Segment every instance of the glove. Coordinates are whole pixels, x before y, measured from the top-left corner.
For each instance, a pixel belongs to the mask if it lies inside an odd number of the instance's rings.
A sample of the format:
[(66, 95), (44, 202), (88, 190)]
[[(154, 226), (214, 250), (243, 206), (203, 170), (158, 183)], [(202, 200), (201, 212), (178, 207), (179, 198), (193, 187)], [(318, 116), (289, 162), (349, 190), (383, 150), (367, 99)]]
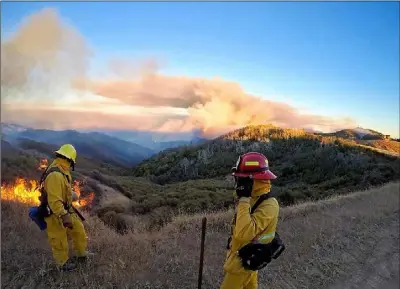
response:
[(253, 186), (253, 181), (251, 178), (247, 177), (245, 178), (238, 178), (236, 185), (236, 193), (238, 198), (245, 197), (247, 198), (251, 196), (251, 194)]
[(64, 227), (72, 229), (73, 225), (72, 227), (72, 220), (68, 212), (67, 214), (66, 214), (62, 216), (61, 217), (63, 224)]

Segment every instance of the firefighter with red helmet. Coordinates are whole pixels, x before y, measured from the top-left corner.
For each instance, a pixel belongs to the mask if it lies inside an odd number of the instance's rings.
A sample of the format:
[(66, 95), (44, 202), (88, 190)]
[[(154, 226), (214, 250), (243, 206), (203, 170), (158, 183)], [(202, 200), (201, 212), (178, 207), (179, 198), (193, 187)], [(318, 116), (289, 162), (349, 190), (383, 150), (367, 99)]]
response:
[[(258, 286), (258, 271), (244, 268), (241, 257), (239, 256), (238, 251), (248, 244), (254, 242), (268, 244), (274, 240), (277, 226), (279, 210), (279, 204), (275, 198), (267, 196), (262, 196), (270, 193), (271, 185), (271, 180), (276, 179), (276, 175), (269, 170), (268, 160), (263, 154), (255, 152), (250, 152), (240, 156), (232, 173), (235, 179), (235, 196), (237, 203), (235, 210), (235, 215), (232, 221), (231, 236), (228, 241), (226, 260), (224, 266), (225, 276), (220, 289), (256, 289)], [(251, 214), (251, 208), (255, 205), (258, 207)], [(259, 198), (261, 203), (256, 204)]]

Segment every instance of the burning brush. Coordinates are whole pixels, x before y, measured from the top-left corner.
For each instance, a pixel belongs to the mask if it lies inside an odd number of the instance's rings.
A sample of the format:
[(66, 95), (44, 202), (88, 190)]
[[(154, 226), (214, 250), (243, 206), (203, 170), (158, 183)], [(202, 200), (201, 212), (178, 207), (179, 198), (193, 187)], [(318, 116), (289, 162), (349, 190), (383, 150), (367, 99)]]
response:
[(48, 166), (48, 160), (46, 159), (41, 159), (39, 164), (38, 169), (44, 171)]
[[(1, 200), (14, 201), (24, 204), (32, 205), (36, 205), (36, 206), (40, 204), (39, 200), (40, 192), (36, 189), (38, 184), (36, 180), (27, 180), (23, 178), (17, 178), (14, 183), (1, 185)], [(77, 194), (78, 200), (74, 201), (73, 204), (76, 207), (85, 207), (90, 206), (94, 198), (94, 192), (90, 192), (86, 197), (81, 197), (81, 192), (80, 183), (77, 181), (74, 182), (73, 191)]]
[[(34, 180), (28, 180), (24, 178), (16, 178), (14, 182), (10, 184), (5, 183), (1, 185), (1, 200), (14, 201), (24, 204), (32, 205), (36, 206), (40, 204), (39, 198), (40, 194), (39, 190), (37, 189), (38, 181)], [(90, 206), (94, 198), (94, 192), (90, 192), (87, 196), (83, 197), (81, 195), (81, 186), (82, 184), (78, 181), (74, 181), (73, 187), (73, 191), (76, 194), (77, 200), (73, 201), (73, 205), (76, 207), (85, 207)], [(48, 159), (41, 159), (39, 164), (38, 169), (44, 171), (48, 166)]]

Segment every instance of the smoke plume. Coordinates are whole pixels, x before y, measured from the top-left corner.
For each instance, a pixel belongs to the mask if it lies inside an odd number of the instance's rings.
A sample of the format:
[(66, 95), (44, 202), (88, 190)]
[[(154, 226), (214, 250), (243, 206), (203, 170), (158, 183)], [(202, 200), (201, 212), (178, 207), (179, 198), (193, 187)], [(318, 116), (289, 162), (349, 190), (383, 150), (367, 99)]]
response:
[[(19, 105), (8, 106), (2, 116), (4, 120), (17, 122), (19, 114), (23, 113), (25, 124), (35, 127), (40, 126), (50, 128), (98, 128), (137, 129), (161, 131), (182, 131), (201, 130), (205, 136), (213, 136), (244, 125), (270, 123), (283, 127), (296, 127), (329, 131), (356, 126), (352, 119), (335, 119), (317, 115), (302, 114), (295, 108), (287, 104), (266, 99), (246, 93), (238, 83), (217, 79), (194, 78), (164, 75), (158, 72), (159, 62), (152, 60), (130, 63), (120, 59), (110, 61), (107, 73), (109, 78), (100, 80), (91, 78), (87, 75), (91, 53), (85, 40), (76, 30), (62, 22), (56, 11), (51, 9), (44, 9), (28, 18), (14, 35), (2, 44), (1, 73), (1, 82), (2, 94), (13, 101), (20, 97), (24, 101), (29, 98), (48, 103), (53, 101), (54, 107), (23, 109)], [(122, 113), (107, 112), (104, 108), (98, 111), (82, 111), (79, 106), (75, 106), (76, 111), (60, 106), (56, 110), (56, 105), (62, 102), (62, 95), (70, 93), (87, 93), (111, 100), (121, 108), (112, 110), (126, 111)], [(186, 111), (186, 115), (137, 114), (138, 107), (144, 110), (151, 108), (162, 111), (172, 108), (179, 108)], [(82, 100), (81, 106), (87, 107), (87, 103)]]
[(242, 89), (238, 83), (225, 81), (220, 79), (198, 79), (154, 74), (144, 76), (137, 80), (91, 81), (85, 87), (96, 94), (119, 100), (127, 104), (132, 104), (144, 106), (172, 106), (187, 109), (189, 116), (184, 119), (173, 119), (163, 124), (162, 129), (171, 131), (182, 130), (200, 129), (206, 134), (215, 134), (234, 128), (252, 124), (259, 124), (272, 123), (285, 128), (294, 127), (300, 127), (308, 129), (313, 129), (317, 128), (330, 131), (346, 127), (354, 127), (354, 122), (350, 119), (336, 119), (315, 115), (302, 114), (293, 107), (287, 104), (264, 99), (247, 93)]
[(15, 99), (21, 97), (22, 99), (33, 98), (44, 98), (48, 101), (54, 100), (54, 93), (61, 94), (77, 79), (85, 78), (91, 53), (84, 38), (75, 30), (62, 21), (56, 10), (52, 9), (46, 8), (30, 16), (22, 22), (17, 32), (1, 44), (1, 79), (2, 99), (8, 98)]

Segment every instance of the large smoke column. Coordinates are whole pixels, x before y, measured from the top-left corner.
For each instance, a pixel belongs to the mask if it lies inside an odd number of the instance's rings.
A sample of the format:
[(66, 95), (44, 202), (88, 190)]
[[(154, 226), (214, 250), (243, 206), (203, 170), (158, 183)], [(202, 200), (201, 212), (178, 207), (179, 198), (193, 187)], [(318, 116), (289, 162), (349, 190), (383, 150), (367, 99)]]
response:
[(205, 135), (211, 136), (239, 127), (246, 125), (272, 123), (285, 128), (298, 127), (309, 129), (321, 129), (325, 131), (331, 131), (346, 127), (354, 127), (355, 122), (350, 119), (336, 119), (315, 115), (300, 114), (294, 107), (287, 104), (263, 99), (259, 97), (245, 93), (239, 84), (218, 79), (199, 79), (162, 75), (154, 73), (143, 76), (139, 79), (125, 80), (93, 81), (86, 83), (86, 88), (99, 95), (119, 100), (125, 103), (146, 106), (173, 106), (187, 109), (189, 116), (184, 119), (174, 119), (166, 122), (159, 129), (168, 131), (201, 129)]
[(53, 95), (60, 95), (77, 79), (85, 78), (89, 63), (91, 53), (84, 38), (76, 31), (73, 28), (62, 22), (56, 10), (52, 9), (46, 8), (26, 18), (21, 24), (17, 32), (1, 43), (1, 79), (2, 99), (12, 99), (21, 98), (25, 100), (32, 99), (44, 99), (48, 101), (60, 100)]
[[(297, 127), (327, 131), (348, 127), (354, 127), (355, 123), (350, 119), (334, 119), (316, 115), (305, 115), (300, 113), (293, 107), (287, 104), (264, 99), (246, 93), (238, 83), (215, 79), (194, 78), (163, 75), (157, 72), (158, 63), (153, 60), (130, 64), (123, 60), (110, 62), (107, 73), (115, 76), (102, 79), (91, 79), (87, 74), (91, 54), (85, 39), (71, 27), (62, 22), (55, 10), (44, 9), (28, 18), (14, 35), (2, 43), (1, 76), (2, 100), (6, 98), (7, 106), (1, 105), (5, 111), (2, 115), (5, 121), (9, 120), (17, 122), (20, 114), (24, 115), (24, 122), (34, 127), (61, 128), (102, 128), (151, 130), (168, 132), (201, 131), (206, 136), (213, 136), (241, 126), (256, 124), (270, 123), (283, 127)], [(106, 113), (103, 106), (101, 111), (90, 111), (85, 108), (96, 107), (102, 108), (100, 104), (87, 103), (85, 99), (71, 107), (56, 107), (65, 95), (72, 92), (83, 94), (89, 92), (99, 96), (100, 101), (107, 98), (116, 107), (124, 108), (125, 114)], [(152, 113), (139, 115), (137, 106), (145, 110), (169, 111), (173, 108), (184, 110), (186, 114)], [(22, 99), (25, 103), (31, 101), (46, 104), (46, 108), (37, 105), (22, 109), (19, 104), (12, 106), (13, 101)], [(125, 112), (131, 108), (131, 112)]]

